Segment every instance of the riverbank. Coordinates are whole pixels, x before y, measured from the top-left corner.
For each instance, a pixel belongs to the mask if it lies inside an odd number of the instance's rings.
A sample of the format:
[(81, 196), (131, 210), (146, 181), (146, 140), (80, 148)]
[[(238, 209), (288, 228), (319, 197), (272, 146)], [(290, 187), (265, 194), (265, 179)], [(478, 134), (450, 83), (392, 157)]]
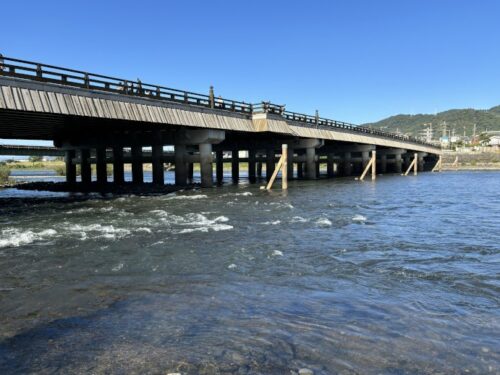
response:
[(500, 152), (475, 152), (465, 153), (449, 152), (445, 151), (442, 156), (443, 166), (443, 170), (470, 170), (474, 171), (485, 170), (500, 170)]

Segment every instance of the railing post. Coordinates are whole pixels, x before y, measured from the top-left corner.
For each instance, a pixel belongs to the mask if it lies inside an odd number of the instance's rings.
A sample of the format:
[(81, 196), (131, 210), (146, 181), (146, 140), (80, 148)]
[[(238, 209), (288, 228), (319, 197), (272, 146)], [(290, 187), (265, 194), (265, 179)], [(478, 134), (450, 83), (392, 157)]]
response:
[(85, 73), (84, 76), (84, 84), (87, 89), (90, 87), (89, 78), (89, 77), (88, 73)]
[(213, 109), (215, 105), (214, 90), (213, 86), (210, 86), (209, 93), (209, 100), (210, 108), (212, 108)]
[(41, 65), (39, 64), (37, 64), (36, 71), (36, 76), (38, 79), (42, 79), (43, 74)]

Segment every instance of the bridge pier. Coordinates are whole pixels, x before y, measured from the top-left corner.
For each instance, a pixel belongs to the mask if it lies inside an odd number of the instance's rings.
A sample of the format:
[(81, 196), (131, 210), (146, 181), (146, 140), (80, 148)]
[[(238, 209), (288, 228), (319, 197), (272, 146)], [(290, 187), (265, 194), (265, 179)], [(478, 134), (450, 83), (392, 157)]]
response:
[(330, 178), (334, 177), (334, 154), (330, 153), (328, 153), (327, 158), (327, 176)]
[(186, 145), (180, 144), (176, 144), (174, 148), (175, 156), (175, 185), (182, 186), (186, 186), (187, 184), (188, 172), (187, 167), (186, 156), (187, 154), (186, 149)]
[(113, 149), (113, 183), (117, 185), (122, 185), (124, 182), (124, 174), (123, 151), (123, 147), (121, 146), (114, 146)]
[(395, 161), (394, 165), (395, 173), (401, 174), (402, 172), (403, 167), (402, 154), (400, 153), (396, 153), (395, 156)]
[(201, 184), (202, 187), (213, 187), (213, 173), (212, 164), (213, 160), (212, 151), (212, 143), (204, 143), (199, 145), (200, 159)]
[(387, 155), (383, 154), (381, 155), (380, 156), (380, 171), (383, 175), (384, 174), (387, 172)]
[(274, 148), (268, 148), (266, 152), (266, 180), (269, 181), (274, 171), (275, 167), (275, 155)]
[(107, 182), (107, 174), (106, 153), (106, 148), (101, 146), (96, 148), (96, 170), (97, 180), (98, 184), (106, 184)]
[(343, 167), (345, 176), (351, 176), (352, 174), (352, 167), (351, 152), (345, 152), (344, 155)]
[(256, 153), (254, 149), (249, 149), (248, 152), (248, 174), (249, 182), (251, 183), (255, 183), (256, 181), (256, 161), (255, 159)]
[(76, 182), (76, 166), (73, 161), (76, 155), (75, 150), (66, 150), (65, 160), (66, 174), (66, 182), (69, 184), (75, 184)]
[(164, 185), (164, 179), (163, 156), (163, 145), (159, 144), (154, 144), (152, 147), (152, 176), (153, 184), (158, 185)]
[(297, 178), (300, 179), (304, 178), (304, 163), (300, 161), (297, 164)]
[(232, 150), (231, 154), (232, 156), (231, 161), (231, 165), (232, 179), (233, 183), (237, 184), (239, 180), (239, 150), (236, 148)]
[(223, 168), (223, 150), (217, 150), (216, 153), (216, 179), (218, 184), (222, 184), (223, 180), (224, 171)]
[(316, 171), (316, 157), (315, 148), (313, 147), (310, 147), (306, 148), (306, 178), (310, 180), (316, 179), (317, 178)]
[(91, 154), (89, 149), (81, 149), (80, 151), (81, 167), (81, 180), (82, 184), (86, 185), (90, 185), (92, 181), (92, 176), (90, 158)]
[(262, 167), (263, 165), (261, 161), (258, 161), (256, 164), (256, 170), (257, 176), (258, 178), (262, 178)]
[(132, 180), (134, 184), (142, 184), (143, 182), (143, 175), (142, 146), (137, 145), (133, 145), (131, 148), (132, 166)]

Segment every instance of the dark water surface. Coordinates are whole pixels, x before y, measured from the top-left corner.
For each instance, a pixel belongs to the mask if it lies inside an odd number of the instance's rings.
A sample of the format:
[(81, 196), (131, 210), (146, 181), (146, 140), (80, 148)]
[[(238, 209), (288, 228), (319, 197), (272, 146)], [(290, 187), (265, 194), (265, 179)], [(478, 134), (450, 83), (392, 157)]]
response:
[[(452, 172), (439, 174), (421, 174), (417, 177), (381, 176), (376, 183), (346, 180), (307, 182), (292, 182), (288, 193), (259, 191), (259, 185), (239, 185), (160, 196), (134, 197), (69, 196), (64, 194), (0, 191), (0, 373), (119, 373), (189, 373), (286, 374), (305, 367), (317, 374), (500, 373), (500, 172)], [(35, 200), (21, 197), (34, 194)]]

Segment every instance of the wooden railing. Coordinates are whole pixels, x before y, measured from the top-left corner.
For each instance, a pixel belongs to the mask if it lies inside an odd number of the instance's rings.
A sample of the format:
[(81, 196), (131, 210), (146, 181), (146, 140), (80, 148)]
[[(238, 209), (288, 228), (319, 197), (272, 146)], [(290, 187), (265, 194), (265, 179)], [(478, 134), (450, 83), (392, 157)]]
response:
[(303, 126), (327, 129), (335, 128), (349, 131), (365, 133), (378, 136), (436, 147), (416, 138), (398, 134), (324, 118), (292, 112), (285, 110), (285, 105), (278, 105), (268, 102), (263, 102), (256, 104), (251, 104), (240, 101), (215, 96), (211, 87), (208, 95), (174, 89), (162, 86), (144, 83), (139, 80), (135, 81), (123, 79), (71, 69), (0, 56), (0, 76), (6, 76), (76, 87), (85, 89), (106, 91), (131, 96), (135, 96), (191, 105), (245, 114), (262, 113), (269, 113), (278, 115), (287, 120), (294, 121)]

